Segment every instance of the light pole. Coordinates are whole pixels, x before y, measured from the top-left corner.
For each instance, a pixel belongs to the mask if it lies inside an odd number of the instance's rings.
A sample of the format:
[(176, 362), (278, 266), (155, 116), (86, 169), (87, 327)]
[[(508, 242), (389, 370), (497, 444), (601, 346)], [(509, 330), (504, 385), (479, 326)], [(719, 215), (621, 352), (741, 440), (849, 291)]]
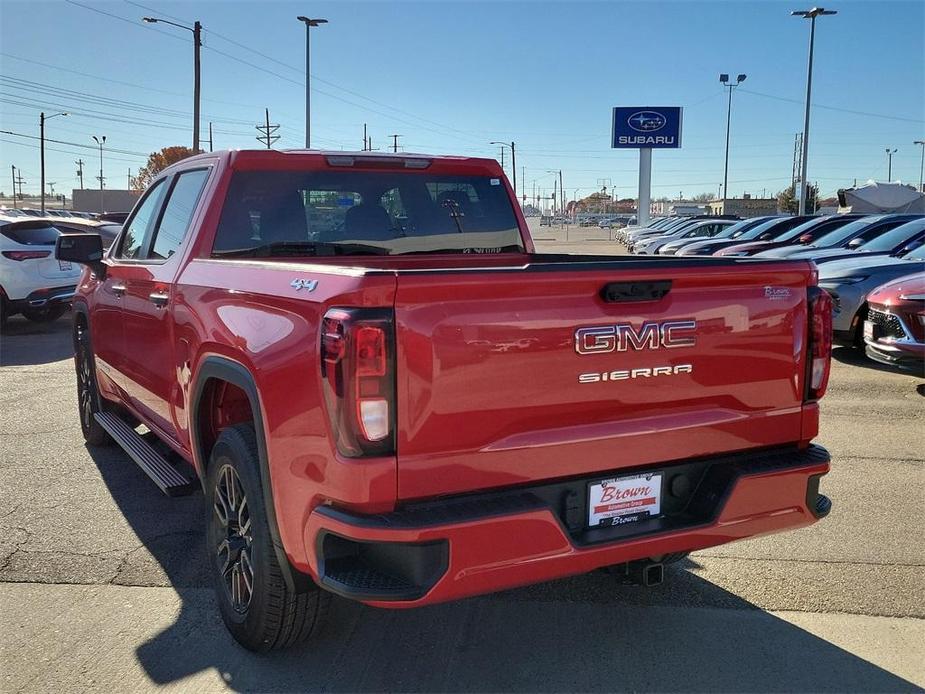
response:
[(925, 193), (925, 141), (921, 140), (918, 140), (913, 142), (914, 145), (919, 145), (922, 147), (922, 151), (920, 169), (920, 182), (919, 186), (920, 192)]
[(70, 115), (65, 112), (57, 113), (47, 117), (44, 112), (40, 112), (40, 167), (41, 171), (40, 176), (41, 193), (40, 197), (41, 203), (41, 214), (45, 215), (45, 140), (44, 136), (45, 120), (59, 116), (65, 116)]
[(514, 194), (516, 199), (517, 191), (516, 164), (515, 142), (510, 142), (510, 143), (495, 141), (493, 141), (488, 144), (495, 145), (499, 145), (503, 147), (508, 147), (511, 149), (512, 165), (512, 173), (513, 179), (512, 181)]
[(192, 27), (159, 18), (149, 17), (142, 17), (143, 21), (147, 23), (163, 23), (187, 30), (192, 32), (194, 47), (194, 93), (193, 116), (193, 153), (197, 155), (200, 151), (200, 70), (201, 32), (202, 26), (199, 21), (195, 21)]
[(106, 135), (102, 136), (99, 138), (95, 135), (91, 138), (98, 143), (100, 154), (100, 170), (99, 174), (100, 188), (100, 213), (104, 212), (103, 190), (104, 186), (103, 169), (103, 146), (106, 140)]
[(811, 27), (809, 45), (806, 95), (803, 136), (802, 141), (800, 190), (798, 215), (805, 215), (808, 188), (807, 181), (807, 164), (812, 80), (815, 22), (817, 16), (834, 15), (838, 12), (818, 7), (805, 11), (792, 11), (791, 15), (811, 20)]
[(891, 174), (892, 170), (892, 156), (899, 150), (895, 148), (891, 149), (886, 147), (885, 151), (887, 155), (888, 159), (888, 169), (887, 182), (891, 182), (892, 178)]
[[(730, 83), (728, 74), (722, 73), (719, 78), (720, 82), (724, 84), (724, 87), (728, 89), (727, 119), (726, 130), (725, 155), (723, 191), (728, 191), (728, 172), (729, 154), (732, 93), (735, 87), (744, 82), (747, 76), (743, 74), (738, 75), (735, 83)], [(725, 214), (725, 195), (723, 201), (723, 210)]]
[(329, 22), (325, 19), (314, 19), (303, 16), (298, 16), (297, 20), (304, 23), (306, 31), (305, 68), (305, 148), (310, 150), (310, 29)]

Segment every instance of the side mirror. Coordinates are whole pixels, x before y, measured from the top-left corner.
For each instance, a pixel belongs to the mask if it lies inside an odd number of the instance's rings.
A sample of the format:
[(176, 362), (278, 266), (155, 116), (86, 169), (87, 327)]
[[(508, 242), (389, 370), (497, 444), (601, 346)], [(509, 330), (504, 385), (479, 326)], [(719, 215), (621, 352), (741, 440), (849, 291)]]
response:
[(765, 232), (759, 236), (757, 240), (768, 240), (773, 237), (772, 236), (769, 232)]
[(55, 246), (55, 256), (58, 260), (67, 261), (89, 266), (98, 275), (105, 275), (105, 267), (102, 262), (103, 254), (102, 240), (100, 234), (84, 233), (63, 234), (57, 238)]
[(854, 238), (848, 243), (847, 248), (853, 250), (857, 248), (863, 244), (864, 240), (860, 238)]
[(904, 255), (921, 247), (925, 241), (925, 240), (919, 239), (909, 243), (902, 248), (901, 254)]
[(807, 244), (812, 241), (812, 237), (813, 238), (811, 234), (807, 233), (802, 235), (798, 238), (798, 242), (801, 244)]

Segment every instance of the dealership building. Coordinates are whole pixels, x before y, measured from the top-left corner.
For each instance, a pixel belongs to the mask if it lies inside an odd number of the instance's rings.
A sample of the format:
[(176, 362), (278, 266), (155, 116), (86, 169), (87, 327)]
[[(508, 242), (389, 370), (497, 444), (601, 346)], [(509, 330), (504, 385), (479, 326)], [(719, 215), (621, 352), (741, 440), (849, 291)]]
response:
[(778, 214), (778, 198), (754, 198), (746, 194), (741, 198), (731, 198), (724, 200), (714, 200), (708, 203), (710, 215), (735, 215), (739, 217), (746, 218)]

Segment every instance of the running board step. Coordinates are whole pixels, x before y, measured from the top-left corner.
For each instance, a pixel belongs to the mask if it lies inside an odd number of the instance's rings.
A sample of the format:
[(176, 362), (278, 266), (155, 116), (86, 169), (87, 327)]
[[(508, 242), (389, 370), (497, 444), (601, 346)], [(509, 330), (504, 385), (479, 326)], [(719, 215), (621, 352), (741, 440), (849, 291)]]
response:
[(189, 494), (195, 489), (196, 481), (187, 478), (177, 470), (133, 429), (119, 417), (110, 413), (98, 412), (94, 415), (96, 420), (123, 449), (142, 470), (150, 477), (163, 493), (171, 497)]

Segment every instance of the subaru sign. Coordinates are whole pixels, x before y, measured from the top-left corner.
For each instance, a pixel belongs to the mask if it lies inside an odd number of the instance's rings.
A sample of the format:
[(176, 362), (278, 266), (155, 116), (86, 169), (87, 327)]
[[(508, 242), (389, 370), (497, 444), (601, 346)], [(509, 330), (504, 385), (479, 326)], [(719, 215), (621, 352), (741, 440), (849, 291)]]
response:
[(612, 148), (680, 148), (681, 139), (682, 107), (613, 107)]

